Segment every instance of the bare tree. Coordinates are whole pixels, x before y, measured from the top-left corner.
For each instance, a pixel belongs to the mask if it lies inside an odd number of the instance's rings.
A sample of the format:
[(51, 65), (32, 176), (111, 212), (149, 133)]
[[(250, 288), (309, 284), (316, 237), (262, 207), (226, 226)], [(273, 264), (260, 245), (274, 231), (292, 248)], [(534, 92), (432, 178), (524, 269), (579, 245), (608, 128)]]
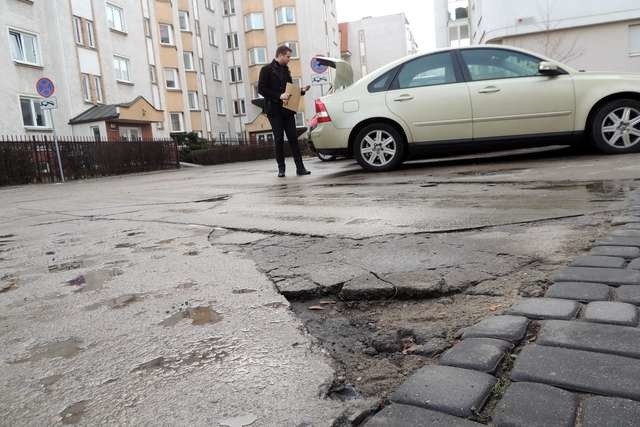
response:
[(538, 0), (537, 4), (542, 20), (538, 25), (543, 31), (543, 37), (542, 41), (544, 52), (546, 56), (557, 60), (561, 62), (569, 62), (578, 58), (584, 54), (584, 50), (578, 46), (578, 38), (574, 36), (573, 40), (568, 40), (567, 36), (559, 33), (553, 19), (553, 12), (551, 0)]

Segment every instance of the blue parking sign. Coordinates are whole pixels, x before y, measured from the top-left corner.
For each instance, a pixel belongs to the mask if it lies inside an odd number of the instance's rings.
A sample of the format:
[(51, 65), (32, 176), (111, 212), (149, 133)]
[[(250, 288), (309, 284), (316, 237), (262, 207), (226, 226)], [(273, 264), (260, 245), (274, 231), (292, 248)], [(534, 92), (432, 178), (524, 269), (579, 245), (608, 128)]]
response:
[(36, 88), (39, 95), (45, 98), (47, 98), (53, 95), (55, 91), (55, 87), (53, 81), (48, 78), (44, 77), (38, 80), (36, 84)]
[(310, 64), (313, 71), (318, 74), (322, 74), (326, 72), (328, 67), (325, 65), (320, 64), (318, 60), (315, 57), (311, 59), (311, 64)]

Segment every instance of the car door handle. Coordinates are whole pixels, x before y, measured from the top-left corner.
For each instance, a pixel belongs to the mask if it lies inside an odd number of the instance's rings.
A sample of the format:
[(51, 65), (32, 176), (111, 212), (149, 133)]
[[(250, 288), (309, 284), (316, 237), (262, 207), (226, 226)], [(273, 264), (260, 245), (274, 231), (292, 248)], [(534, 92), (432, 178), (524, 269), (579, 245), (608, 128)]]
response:
[(501, 91), (501, 89), (495, 86), (488, 86), (478, 92), (479, 93), (484, 94), (495, 93)]
[(414, 98), (412, 95), (406, 94), (404, 94), (394, 99), (394, 101), (399, 102), (411, 100), (415, 99)]

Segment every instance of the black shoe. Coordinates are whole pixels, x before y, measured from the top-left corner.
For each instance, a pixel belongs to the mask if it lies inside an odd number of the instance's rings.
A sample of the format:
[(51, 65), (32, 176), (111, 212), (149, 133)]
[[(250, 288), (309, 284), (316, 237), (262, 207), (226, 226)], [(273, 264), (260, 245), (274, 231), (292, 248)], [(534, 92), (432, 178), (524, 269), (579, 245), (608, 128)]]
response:
[(297, 173), (298, 176), (309, 175), (311, 174), (311, 172), (305, 169), (301, 170), (298, 170)]
[(285, 172), (284, 170), (280, 170), (278, 173), (278, 177), (281, 177), (279, 178), (285, 177)]

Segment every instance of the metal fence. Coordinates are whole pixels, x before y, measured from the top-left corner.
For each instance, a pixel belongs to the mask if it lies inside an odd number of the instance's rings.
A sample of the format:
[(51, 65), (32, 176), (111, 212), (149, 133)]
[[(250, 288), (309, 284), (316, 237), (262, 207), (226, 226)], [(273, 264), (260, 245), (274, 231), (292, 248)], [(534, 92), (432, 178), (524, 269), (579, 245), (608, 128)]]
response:
[[(122, 140), (112, 141), (103, 141), (90, 138), (73, 138), (59, 137), (60, 160), (65, 179), (79, 179), (121, 174), (179, 168), (178, 150), (176, 142), (170, 139), (162, 139), (131, 141)], [(53, 139), (47, 136), (34, 136), (4, 137), (0, 136), (0, 185), (17, 185), (22, 184), (56, 182), (61, 181), (60, 169)]]

